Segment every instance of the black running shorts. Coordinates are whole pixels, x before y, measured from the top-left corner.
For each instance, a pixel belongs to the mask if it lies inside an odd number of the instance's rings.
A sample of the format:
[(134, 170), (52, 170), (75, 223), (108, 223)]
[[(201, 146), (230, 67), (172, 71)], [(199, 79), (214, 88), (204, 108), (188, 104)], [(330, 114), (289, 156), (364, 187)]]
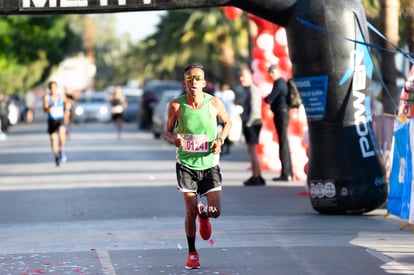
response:
[(49, 119), (48, 122), (48, 127), (47, 132), (50, 134), (54, 133), (54, 132), (58, 131), (59, 127), (63, 125), (63, 119), (53, 120), (54, 119)]
[(200, 195), (204, 195), (209, 192), (214, 191), (218, 191), (222, 189), (222, 178), (219, 166), (218, 165), (206, 170), (197, 170), (191, 169), (180, 164), (176, 162), (176, 172), (178, 185), (178, 189), (182, 192), (195, 192)]

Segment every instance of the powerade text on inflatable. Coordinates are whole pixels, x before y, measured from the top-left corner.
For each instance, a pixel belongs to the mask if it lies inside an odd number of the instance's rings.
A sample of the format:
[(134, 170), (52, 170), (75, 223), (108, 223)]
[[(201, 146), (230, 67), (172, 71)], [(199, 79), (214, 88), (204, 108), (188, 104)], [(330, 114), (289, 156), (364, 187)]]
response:
[(310, 150), (307, 182), (309, 187), (312, 205), (316, 211), (326, 214), (357, 214), (371, 211), (383, 205), (387, 198), (388, 182), (385, 169), (373, 131), (368, 96), (373, 67), (369, 52), (364, 43), (369, 41), (364, 10), (359, 0), (235, 0), (231, 1), (199, 0), (96, 0), (92, 1), (82, 0), (21, 0), (19, 1), (0, 1), (0, 13), (9, 14), (92, 13), (149, 10), (164, 10), (226, 6), (234, 6), (284, 27), (288, 38), (289, 52), (293, 67), (292, 72), (300, 92), (307, 116), (309, 130)]

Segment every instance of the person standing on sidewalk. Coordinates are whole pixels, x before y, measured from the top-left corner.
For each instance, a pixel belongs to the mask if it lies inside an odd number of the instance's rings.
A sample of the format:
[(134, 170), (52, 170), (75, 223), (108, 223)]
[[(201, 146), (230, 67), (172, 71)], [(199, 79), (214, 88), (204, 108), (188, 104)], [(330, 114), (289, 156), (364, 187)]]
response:
[(4, 125), (7, 123), (8, 119), (8, 105), (5, 99), (4, 93), (0, 92), (0, 142), (1, 140), (5, 140), (7, 139), (7, 135), (3, 132), (7, 127), (7, 125)]
[[(211, 237), (211, 226), (209, 218), (219, 218), (221, 211), (221, 198), (222, 180), (219, 163), (221, 148), (231, 128), (231, 121), (222, 102), (212, 95), (206, 93), (202, 91), (206, 84), (204, 70), (202, 64), (191, 64), (184, 68), (184, 83), (185, 93), (169, 103), (167, 123), (165, 138), (175, 144), (177, 154), (176, 171), (178, 188), (183, 194), (186, 209), (185, 220), (185, 229), (189, 252), (185, 269), (200, 269), (199, 255), (195, 247), (196, 229), (196, 220), (198, 216), (199, 230), (202, 239), (207, 240)], [(218, 137), (217, 131), (217, 118), (223, 122), (223, 128)], [(201, 196), (206, 196), (207, 206), (201, 203)], [(200, 196), (200, 203), (197, 197)]]
[(288, 86), (285, 80), (282, 78), (281, 73), (277, 65), (271, 65), (268, 69), (268, 73), (274, 82), (273, 84), (272, 91), (264, 98), (265, 102), (269, 104), (274, 115), (274, 123), (278, 137), (279, 143), (279, 156), (281, 163), (281, 173), (279, 177), (273, 178), (273, 181), (293, 181), (293, 176), (291, 159), (288, 136), (288, 126), (290, 119), (288, 99)]
[[(232, 121), (233, 123), (233, 111), (235, 107), (235, 100), (236, 96), (234, 91), (230, 88), (230, 85), (224, 82), (223, 81), (220, 85), (220, 89), (219, 90), (215, 92), (215, 96), (222, 101), (225, 107), (226, 111), (228, 115)], [(229, 138), (228, 136), (224, 141), (224, 143), (222, 147), (223, 154), (229, 154), (232, 143)], [(220, 131), (222, 127), (222, 123), (220, 120), (219, 123), (219, 127)]]
[(64, 93), (59, 93), (57, 84), (54, 80), (48, 83), (49, 93), (44, 96), (43, 105), (43, 109), (48, 115), (48, 126), (47, 131), (50, 137), (52, 152), (54, 154), (56, 166), (60, 166), (60, 162), (66, 162), (66, 156), (64, 152), (64, 148), (66, 139), (66, 130), (64, 124), (64, 117), (65, 111), (66, 97)]
[(259, 142), (259, 136), (262, 126), (261, 110), (262, 102), (261, 94), (253, 82), (253, 77), (250, 68), (246, 67), (242, 67), (239, 71), (239, 80), (243, 90), (238, 99), (238, 103), (243, 107), (243, 111), (241, 115), (242, 119), (242, 130), (247, 146), (247, 151), (250, 159), (252, 176), (242, 183), (247, 186), (265, 185), (266, 183), (261, 174), (260, 160), (257, 151), (257, 146)]

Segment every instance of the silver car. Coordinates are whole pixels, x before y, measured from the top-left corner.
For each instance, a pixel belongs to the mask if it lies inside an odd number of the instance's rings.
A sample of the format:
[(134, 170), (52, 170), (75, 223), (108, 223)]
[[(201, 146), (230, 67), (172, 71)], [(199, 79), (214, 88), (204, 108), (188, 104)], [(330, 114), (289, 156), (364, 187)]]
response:
[(106, 122), (110, 122), (111, 120), (110, 98), (107, 94), (99, 92), (88, 92), (81, 95), (76, 101), (73, 107), (72, 112), (72, 121), (75, 123), (91, 121)]
[(162, 93), (162, 94), (159, 101), (157, 102), (153, 113), (152, 122), (152, 132), (155, 138), (159, 139), (166, 129), (167, 115), (169, 102), (174, 99), (180, 96), (183, 92), (183, 90), (167, 90)]

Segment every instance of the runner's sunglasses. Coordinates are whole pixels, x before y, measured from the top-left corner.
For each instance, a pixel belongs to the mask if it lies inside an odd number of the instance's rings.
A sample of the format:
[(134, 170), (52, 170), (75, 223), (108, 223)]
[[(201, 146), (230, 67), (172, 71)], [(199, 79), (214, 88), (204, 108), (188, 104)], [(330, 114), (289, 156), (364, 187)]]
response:
[(198, 81), (203, 80), (203, 77), (200, 75), (190, 75), (186, 74), (185, 76), (184, 74), (185, 81), (190, 81), (194, 80)]

